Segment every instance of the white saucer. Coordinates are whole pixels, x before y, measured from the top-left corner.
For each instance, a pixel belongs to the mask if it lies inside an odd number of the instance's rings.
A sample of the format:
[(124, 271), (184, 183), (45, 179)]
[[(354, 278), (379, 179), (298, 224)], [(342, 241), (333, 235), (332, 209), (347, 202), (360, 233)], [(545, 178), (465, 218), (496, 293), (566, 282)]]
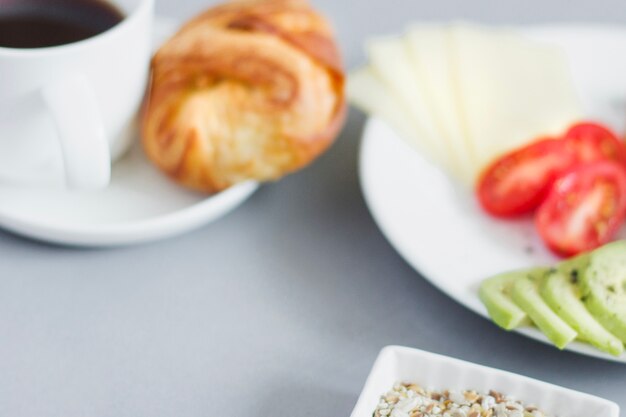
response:
[[(252, 182), (240, 184), (218, 194), (209, 197), (188, 191), (170, 181), (147, 161), (138, 143), (129, 153), (114, 165), (111, 184), (106, 190), (87, 192), (76, 192), (22, 188), (0, 187), (0, 227), (28, 237), (49, 242), (79, 246), (100, 247), (134, 244), (161, 239), (185, 232), (210, 222), (224, 215), (242, 203), (258, 188), (258, 184)], [(155, 46), (159, 44), (177, 28), (176, 22), (157, 18), (154, 27)]]
[[(436, 286), (458, 302), (488, 319), (488, 314), (478, 297), (478, 289), (482, 280), (495, 274), (514, 269), (553, 264), (559, 260), (544, 247), (530, 218), (517, 221), (499, 221), (486, 216), (479, 207), (471, 190), (460, 188), (436, 167), (425, 160), (382, 121), (374, 118), (369, 120), (363, 135), (360, 157), (360, 179), (366, 202), (377, 224), (392, 245), (406, 261)], [(533, 38), (561, 46), (569, 59), (574, 81), (590, 118), (607, 123), (619, 132), (624, 132), (626, 117), (626, 56), (615, 51), (626, 51), (626, 29), (617, 26), (561, 25), (549, 25), (535, 28), (522, 28), (523, 32)], [(626, 363), (626, 353), (618, 358), (599, 351), (587, 344), (575, 342), (565, 348), (571, 351), (614, 361)], [(550, 344), (547, 338), (534, 327), (516, 330), (524, 335)], [(622, 236), (626, 239), (626, 227)]]

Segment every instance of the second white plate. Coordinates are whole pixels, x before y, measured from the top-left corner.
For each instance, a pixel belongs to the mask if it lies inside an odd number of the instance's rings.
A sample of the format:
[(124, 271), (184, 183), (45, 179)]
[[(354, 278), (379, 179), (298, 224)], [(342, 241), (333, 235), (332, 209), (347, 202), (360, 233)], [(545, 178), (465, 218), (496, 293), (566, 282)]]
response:
[[(376, 221), (384, 234), (405, 260), (435, 285), (463, 305), (487, 318), (487, 313), (477, 295), (479, 284), (485, 278), (507, 270), (554, 263), (558, 260), (545, 249), (538, 237), (530, 220), (510, 221), (498, 221), (486, 216), (477, 205), (471, 191), (455, 185), (436, 167), (426, 161), (382, 122), (371, 118), (364, 132), (360, 157), (360, 178), (366, 201)], [(522, 30), (530, 37), (560, 45), (568, 55), (575, 83), (583, 100), (588, 118), (605, 122), (619, 131), (624, 132), (626, 113), (626, 29), (611, 26), (557, 25)], [(582, 343), (573, 343), (566, 349), (588, 355), (626, 363), (626, 354), (617, 359)], [(549, 343), (542, 333), (532, 327), (518, 330), (527, 336)]]

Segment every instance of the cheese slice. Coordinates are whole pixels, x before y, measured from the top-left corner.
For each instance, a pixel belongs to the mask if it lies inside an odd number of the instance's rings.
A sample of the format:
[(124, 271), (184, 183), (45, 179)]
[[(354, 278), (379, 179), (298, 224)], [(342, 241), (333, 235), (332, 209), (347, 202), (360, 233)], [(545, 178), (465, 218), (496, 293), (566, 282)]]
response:
[(347, 83), (347, 95), (351, 103), (365, 112), (379, 117), (387, 123), (401, 137), (412, 145), (423, 155), (432, 161), (434, 157), (433, 152), (417, 133), (417, 129), (406, 107), (398, 99), (395, 95), (391, 93), (374, 70), (367, 66), (354, 71), (349, 75)]
[(429, 149), (429, 154), (441, 166), (447, 169), (452, 165), (444, 142), (436, 127), (431, 109), (428, 105), (424, 92), (418, 82), (408, 51), (408, 47), (403, 37), (385, 37), (371, 40), (365, 45), (373, 69), (387, 87), (389, 92), (397, 97), (401, 104), (407, 108), (416, 130), (415, 134), (423, 144), (424, 147)]
[(581, 105), (573, 86), (567, 60), (561, 50), (555, 47), (529, 40), (511, 31), (500, 29), (492, 29), (466, 24), (456, 24), (451, 27), (451, 49), (454, 68), (453, 81), (457, 88), (461, 106), (462, 123), (470, 140), (471, 154), (478, 163), (474, 175), (503, 153), (533, 141), (543, 136), (560, 134), (574, 121), (582, 117)]
[(461, 122), (460, 102), (453, 84), (453, 69), (451, 55), (451, 34), (448, 26), (436, 25), (417, 25), (410, 28), (406, 37), (409, 48), (409, 55), (412, 61), (420, 86), (423, 91), (438, 131), (446, 146), (446, 150), (451, 160), (451, 169), (456, 177), (466, 182), (471, 182), (477, 162), (471, 153), (469, 141)]

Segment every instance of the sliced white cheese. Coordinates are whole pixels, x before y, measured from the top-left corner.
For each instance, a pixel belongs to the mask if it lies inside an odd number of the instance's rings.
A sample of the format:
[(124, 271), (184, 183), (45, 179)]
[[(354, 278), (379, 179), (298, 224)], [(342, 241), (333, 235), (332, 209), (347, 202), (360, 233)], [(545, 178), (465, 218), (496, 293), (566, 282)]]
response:
[(452, 39), (448, 26), (436, 25), (417, 25), (410, 28), (406, 37), (409, 48), (409, 53), (420, 85), (430, 108), (437, 128), (446, 145), (446, 151), (449, 155), (451, 160), (451, 169), (459, 178), (471, 183), (477, 162), (471, 157), (469, 139), (461, 124), (460, 102), (453, 84), (454, 68), (452, 64), (450, 44)]
[(385, 37), (371, 40), (367, 43), (366, 48), (372, 68), (384, 83), (390, 92), (396, 96), (409, 113), (414, 125), (417, 130), (416, 135), (423, 143), (423, 147), (428, 148), (431, 156), (444, 168), (450, 168), (451, 162), (445, 144), (438, 131), (430, 108), (426, 99), (425, 94), (418, 82), (411, 60), (408, 54), (408, 48), (404, 39), (400, 37)]
[(573, 121), (582, 118), (581, 106), (573, 86), (567, 60), (563, 53), (557, 48), (529, 40), (511, 31), (500, 29), (493, 29), (465, 24), (456, 24), (451, 29), (453, 63), (455, 67), (454, 79), (461, 102), (462, 120), (472, 146), (471, 152), (478, 162), (476, 173), (503, 153), (528, 143), (541, 136), (561, 134)]
[(352, 72), (349, 76), (347, 83), (347, 95), (351, 103), (365, 112), (379, 117), (392, 127), (398, 135), (415, 147), (418, 151), (427, 158), (436, 163), (432, 154), (432, 150), (421, 140), (414, 123), (405, 105), (393, 94), (389, 90), (375, 72), (369, 67), (365, 67)]

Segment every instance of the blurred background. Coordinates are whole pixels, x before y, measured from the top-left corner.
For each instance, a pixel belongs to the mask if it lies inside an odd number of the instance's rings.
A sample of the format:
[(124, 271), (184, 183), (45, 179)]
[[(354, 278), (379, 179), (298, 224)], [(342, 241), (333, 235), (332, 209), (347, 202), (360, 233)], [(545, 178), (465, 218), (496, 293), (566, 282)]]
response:
[[(354, 66), (362, 57), (362, 41), (366, 35), (388, 33), (400, 30), (406, 23), (416, 20), (437, 21), (455, 19), (465, 19), (487, 23), (531, 23), (554, 22), (580, 22), (597, 21), (615, 23), (626, 23), (626, 9), (620, 0), (581, 1), (551, 0), (547, 1), (529, 0), (524, 2), (479, 0), (466, 1), (460, 0), (417, 1), (409, 0), (359, 0), (358, 4), (345, 1), (317, 0), (312, 2), (333, 20), (347, 61)], [(191, 16), (216, 1), (180, 0), (157, 0), (157, 14), (183, 19)]]

